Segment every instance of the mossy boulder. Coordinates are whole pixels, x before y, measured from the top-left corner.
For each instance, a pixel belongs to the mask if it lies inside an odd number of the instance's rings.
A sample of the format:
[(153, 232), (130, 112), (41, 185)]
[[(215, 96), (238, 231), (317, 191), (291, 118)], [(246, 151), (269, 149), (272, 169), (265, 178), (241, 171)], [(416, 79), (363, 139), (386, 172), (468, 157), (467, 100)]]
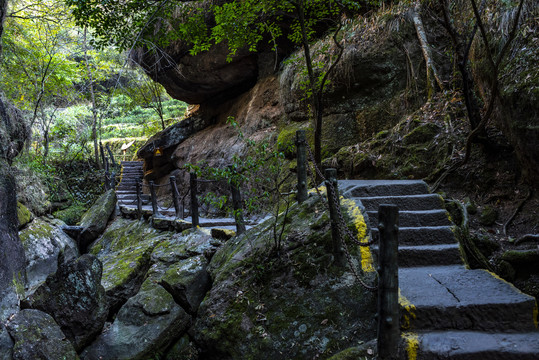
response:
[(23, 305), (31, 308), (40, 310), (50, 314), (61, 328), (63, 332), (74, 345), (75, 349), (79, 351), (91, 343), (100, 332), (107, 318), (108, 310), (104, 289), (101, 284), (102, 264), (94, 255), (86, 254), (77, 259), (60, 265), (56, 274), (50, 275), (45, 283), (41, 286), (29, 297), (25, 300)]
[(162, 352), (185, 334), (191, 322), (191, 318), (174, 300), (172, 296), (162, 287), (149, 279), (142, 284), (139, 292), (128, 300), (122, 307), (111, 327), (102, 333), (92, 345), (84, 350), (80, 357), (90, 360), (104, 359), (115, 360), (121, 359), (140, 360), (153, 358)]
[(535, 249), (529, 250), (509, 250), (503, 253), (499, 259), (506, 262), (510, 264), (515, 271), (515, 278), (527, 278), (533, 274), (539, 274), (539, 270), (537, 266), (539, 263), (539, 250)]
[(209, 261), (222, 244), (222, 241), (213, 238), (210, 233), (210, 230), (202, 228), (188, 229), (181, 233), (173, 234), (169, 239), (158, 244), (155, 248), (151, 256), (153, 263), (162, 263), (170, 265), (188, 258), (204, 255)]
[[(213, 282), (212, 288), (200, 306), (195, 324), (191, 332), (195, 341), (203, 350), (203, 359), (303, 359), (329, 356), (341, 349), (356, 345), (375, 336), (375, 296), (361, 287), (347, 268), (336, 266), (331, 251), (332, 247), (329, 220), (323, 203), (315, 196), (311, 196), (305, 203), (292, 207), (287, 218), (280, 217), (277, 221), (277, 229), (284, 225), (284, 236), (280, 239), (273, 236), (273, 223), (271, 219), (224, 244), (213, 257), (209, 267)], [(359, 266), (359, 248), (350, 245), (354, 266)], [(363, 233), (359, 235), (363, 241), (367, 234)], [(352, 208), (342, 207), (345, 213)]]
[(96, 256), (103, 264), (103, 272), (102, 283), (105, 288), (110, 308), (113, 313), (132, 296), (136, 294), (146, 275), (151, 264), (150, 257), (157, 244), (170, 238), (172, 233), (158, 231), (152, 228), (146, 223), (142, 221), (131, 221), (123, 219), (116, 219), (107, 229), (98, 241), (93, 244), (89, 251)]
[(22, 203), (18, 202), (17, 203), (17, 215), (19, 223), (19, 230), (23, 228), (29, 223), (33, 220), (34, 216), (33, 215)]
[(486, 226), (490, 226), (494, 225), (498, 217), (498, 213), (497, 209), (489, 205), (486, 205), (481, 211), (481, 212), (478, 219), (481, 224)]
[(13, 350), (13, 359), (24, 360), (47, 359), (79, 359), (76, 352), (71, 343), (64, 335), (59, 327), (51, 316), (41, 311), (32, 309), (28, 309), (18, 312), (7, 324), (7, 330), (15, 342)]
[(49, 275), (53, 274), (57, 271), (60, 254), (61, 254), (61, 262), (77, 258), (79, 254), (78, 248), (74, 240), (65, 234), (61, 229), (63, 223), (45, 218), (37, 218), (19, 233), (20, 238), (25, 251), (26, 259), (27, 287), (31, 289), (43, 282)]
[(211, 286), (211, 280), (209, 275), (206, 270), (208, 262), (204, 255), (199, 255), (175, 263), (171, 265), (157, 264), (153, 266), (148, 273), (148, 278), (158, 283), (162, 286), (172, 295), (176, 302), (182, 306), (188, 313), (195, 314), (202, 300)]
[(97, 239), (104, 231), (108, 223), (108, 221), (115, 209), (117, 199), (115, 191), (111, 189), (99, 197), (94, 204), (83, 216), (79, 225), (83, 228), (79, 238), (81, 250), (86, 249), (90, 243)]

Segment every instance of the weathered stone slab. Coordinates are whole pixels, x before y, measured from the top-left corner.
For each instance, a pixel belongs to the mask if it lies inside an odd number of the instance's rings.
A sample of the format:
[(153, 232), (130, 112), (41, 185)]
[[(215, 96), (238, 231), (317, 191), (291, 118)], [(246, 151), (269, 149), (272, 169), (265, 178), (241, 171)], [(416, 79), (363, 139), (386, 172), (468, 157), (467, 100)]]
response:
[(165, 349), (184, 334), (191, 322), (191, 317), (176, 303), (172, 297), (164, 288), (149, 279), (143, 283), (138, 294), (131, 298), (127, 302), (121, 309), (113, 324), (101, 334), (97, 340), (81, 354), (81, 359), (92, 360), (113, 360), (126, 359), (135, 360), (150, 359), (157, 353)]
[(25, 300), (25, 306), (43, 311), (51, 315), (61, 328), (64, 334), (70, 339), (77, 350), (81, 350), (91, 342), (100, 332), (107, 318), (108, 308), (104, 289), (101, 284), (102, 264), (94, 255), (86, 254), (75, 260), (59, 266), (57, 273), (48, 277), (46, 282), (35, 291), (30, 297)]
[(60, 328), (51, 316), (39, 310), (26, 309), (15, 315), (7, 324), (7, 328), (11, 337), (14, 339), (15, 343), (13, 350), (13, 360), (19, 360), (52, 359), (79, 359), (71, 343), (62, 332)]
[(77, 258), (79, 255), (78, 247), (74, 240), (62, 231), (60, 227), (45, 218), (39, 218), (34, 220), (31, 224), (21, 231), (19, 235), (25, 251), (26, 259), (27, 287), (31, 289), (43, 282), (49, 275), (53, 274), (57, 271), (60, 254), (62, 254), (62, 262), (71, 260)]

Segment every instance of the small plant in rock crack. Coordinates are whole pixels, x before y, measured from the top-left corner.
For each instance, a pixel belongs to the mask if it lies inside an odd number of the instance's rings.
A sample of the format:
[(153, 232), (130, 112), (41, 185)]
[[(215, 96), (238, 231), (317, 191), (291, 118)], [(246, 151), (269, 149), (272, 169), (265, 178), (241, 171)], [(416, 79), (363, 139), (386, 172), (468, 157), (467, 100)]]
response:
[(275, 248), (280, 249), (284, 229), (285, 221), (282, 222), (282, 228), (278, 229), (278, 219), (281, 214), (287, 216), (292, 193), (284, 188), (292, 174), (288, 169), (283, 152), (276, 150), (279, 146), (272, 146), (268, 140), (259, 142), (246, 138), (233, 117), (228, 117), (228, 123), (237, 131), (237, 140), (244, 143), (244, 153), (233, 155), (228, 166), (218, 168), (209, 166), (204, 162), (199, 162), (195, 164), (186, 164), (185, 167), (188, 171), (196, 173), (198, 178), (218, 181), (229, 186), (240, 189), (242, 199), (240, 209), (234, 210), (228, 189), (223, 189), (223, 185), (215, 186), (219, 190), (207, 191), (201, 200), (207, 207), (236, 216), (241, 214), (252, 215), (269, 213), (276, 219), (273, 227)]

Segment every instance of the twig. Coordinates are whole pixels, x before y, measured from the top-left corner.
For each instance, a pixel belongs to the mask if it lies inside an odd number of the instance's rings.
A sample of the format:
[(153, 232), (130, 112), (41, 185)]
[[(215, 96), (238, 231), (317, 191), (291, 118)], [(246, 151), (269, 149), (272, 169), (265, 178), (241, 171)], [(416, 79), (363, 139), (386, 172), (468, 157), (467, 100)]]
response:
[(514, 244), (517, 245), (523, 242), (532, 241), (539, 241), (539, 234), (527, 234), (525, 235), (524, 235), (515, 241)]
[(528, 188), (528, 193), (526, 197), (521, 201), (513, 213), (510, 217), (505, 223), (503, 227), (503, 231), (504, 235), (507, 235), (507, 229), (509, 225), (513, 220), (521, 209), (526, 201), (531, 197), (532, 193), (533, 192), (529, 189)]

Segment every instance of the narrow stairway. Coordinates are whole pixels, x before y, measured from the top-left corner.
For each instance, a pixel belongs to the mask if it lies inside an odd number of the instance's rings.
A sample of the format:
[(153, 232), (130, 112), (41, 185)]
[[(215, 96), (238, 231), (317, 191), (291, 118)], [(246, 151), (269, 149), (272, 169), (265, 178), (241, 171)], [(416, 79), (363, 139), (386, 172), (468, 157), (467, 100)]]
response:
[(121, 175), (121, 180), (116, 189), (119, 206), (125, 206), (136, 207), (137, 192), (136, 188), (136, 184), (142, 182), (143, 176), (143, 161), (122, 161), (121, 164), (122, 168)]
[(460, 254), (458, 243), (452, 230), (453, 226), (445, 209), (442, 198), (435, 194), (430, 194), (427, 185), (421, 181), (373, 181), (344, 180), (338, 182), (341, 194), (362, 203), (368, 214), (373, 235), (377, 233), (377, 213), (379, 204), (395, 204), (399, 206), (399, 301), (401, 309), (401, 332), (402, 344), (399, 359), (412, 360), (450, 359), (455, 360), (539, 360), (539, 333), (537, 329), (537, 306), (534, 298), (522, 293), (512, 285), (483, 270), (469, 270), (464, 267)]

